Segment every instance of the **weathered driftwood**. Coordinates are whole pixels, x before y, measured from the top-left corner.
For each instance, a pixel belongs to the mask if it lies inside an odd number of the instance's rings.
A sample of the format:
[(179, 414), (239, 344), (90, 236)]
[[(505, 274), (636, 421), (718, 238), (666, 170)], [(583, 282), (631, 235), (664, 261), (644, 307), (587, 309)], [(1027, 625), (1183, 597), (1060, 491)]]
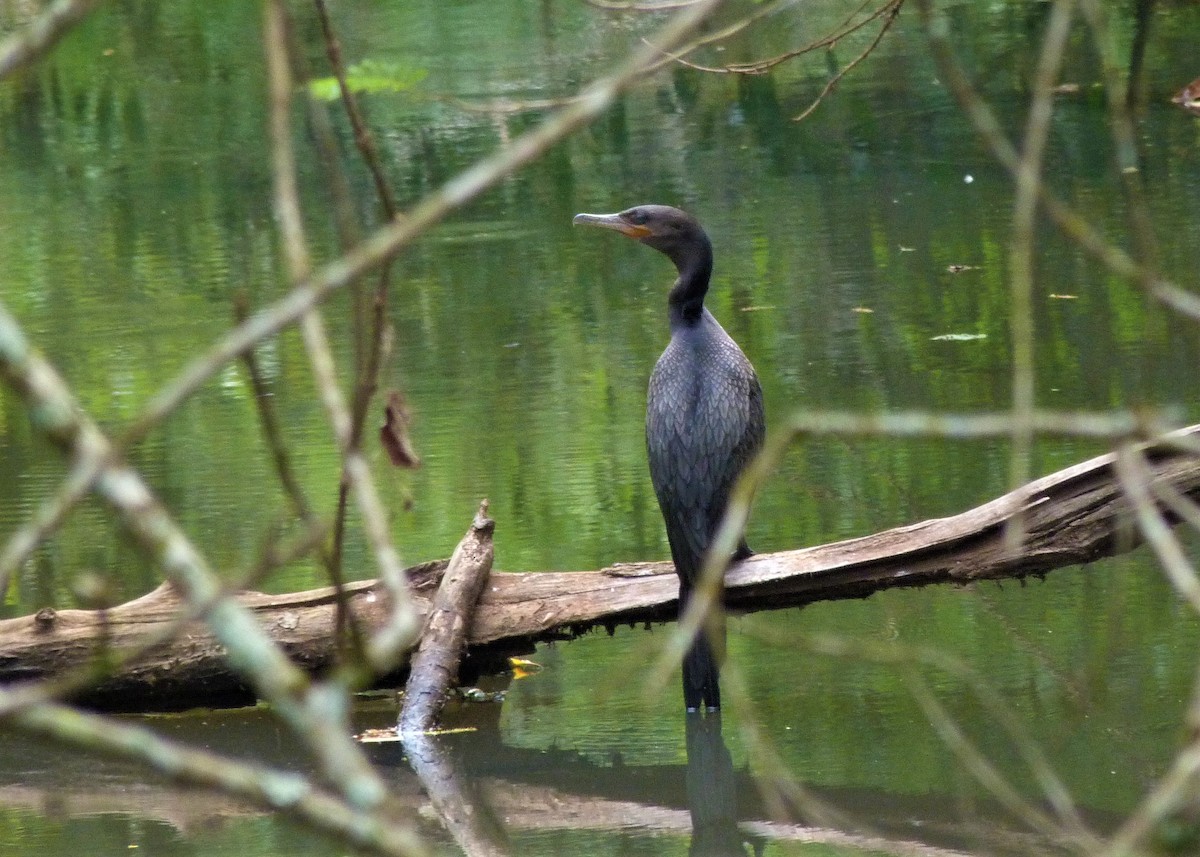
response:
[(457, 676), (478, 599), (490, 572), (494, 556), (493, 533), (496, 524), (486, 515), (487, 505), (486, 499), (481, 505), (468, 532), (460, 542), (449, 561), (426, 620), (418, 649), (412, 657), (399, 723), (401, 734), (408, 735), (419, 733), (432, 727)]
[[(1088, 562), (1133, 546), (1133, 533), (1122, 525), (1128, 509), (1114, 473), (1112, 456), (1103, 456), (1067, 468), (967, 512), (827, 545), (756, 556), (732, 568), (726, 576), (726, 602), (741, 610), (773, 609), (838, 598), (863, 597), (885, 588), (1029, 575)], [(595, 627), (674, 618), (677, 584), (668, 562), (632, 564), (591, 572), (492, 573), (470, 633), (467, 668), (494, 661), (495, 655), (524, 651), (536, 641), (569, 638)], [(100, 647), (124, 648), (171, 623), (181, 606), (171, 588), (161, 587), (148, 595), (104, 612), (43, 610), (36, 615), (0, 622), (0, 683), (56, 675), (91, 660)], [(221, 650), (201, 624), (193, 623), (182, 634), (123, 668), (88, 694), (89, 703), (112, 708), (176, 707), (246, 699), (249, 691), (228, 669)], [(331, 664), (335, 596), (329, 588), (278, 596), (247, 592), (237, 597), (257, 614), (274, 639), (301, 665), (316, 672)], [(1200, 498), (1200, 460), (1172, 445), (1162, 445), (1146, 452), (1155, 478), (1190, 496)], [(352, 612), (368, 628), (382, 626), (388, 616), (385, 590), (369, 580), (348, 587)], [(421, 565), (409, 570), (414, 596), (426, 611), (445, 561)], [(1004, 539), (1005, 524), (1020, 513), (1027, 533), (1021, 550), (1011, 552)], [(1200, 435), (1199, 425), (1184, 434)]]

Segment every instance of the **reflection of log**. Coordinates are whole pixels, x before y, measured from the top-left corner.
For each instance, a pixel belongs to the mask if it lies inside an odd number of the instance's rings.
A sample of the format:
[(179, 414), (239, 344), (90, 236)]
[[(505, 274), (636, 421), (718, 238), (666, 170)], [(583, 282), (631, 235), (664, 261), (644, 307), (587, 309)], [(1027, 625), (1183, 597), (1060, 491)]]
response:
[[(1130, 546), (1131, 539), (1117, 537), (1125, 505), (1109, 456), (1102, 456), (1043, 478), (971, 511), (828, 545), (753, 557), (726, 574), (727, 601), (746, 610), (777, 608), (836, 598), (862, 597), (884, 588), (1024, 575), (1090, 561)], [(535, 641), (566, 638), (597, 626), (673, 618), (678, 584), (668, 563), (646, 563), (593, 572), (492, 573), (472, 629), (467, 669), (499, 651), (512, 652)], [(101, 645), (124, 647), (169, 622), (180, 606), (171, 590), (162, 588), (141, 599), (98, 613), (70, 609), (0, 622), (0, 682), (57, 674), (73, 664), (85, 663)], [(89, 696), (93, 704), (127, 708), (210, 704), (247, 691), (226, 667), (221, 650), (199, 624), (105, 682)], [(238, 596), (301, 665), (316, 670), (329, 664), (332, 654), (334, 599), (330, 589), (279, 596), (249, 593)], [(1200, 461), (1170, 446), (1147, 452), (1155, 478), (1194, 498), (1200, 496)], [(371, 581), (348, 586), (352, 610), (367, 627), (377, 627), (388, 618), (385, 592)], [(428, 564), (409, 570), (416, 597), (423, 608), (445, 562)], [(1028, 535), (1021, 550), (1010, 552), (1004, 542), (1004, 525), (1020, 512)], [(1186, 433), (1200, 434), (1200, 425)]]
[[(477, 792), (512, 838), (534, 831), (620, 831), (625, 835), (690, 837), (693, 828), (685, 787), (686, 767), (679, 764), (599, 764), (571, 750), (507, 747), (494, 727), (444, 739), (459, 791)], [(1012, 857), (1072, 853), (1028, 830), (1000, 806), (961, 794), (897, 794), (869, 789), (807, 784), (804, 791), (827, 810), (818, 822), (801, 807), (792, 807), (788, 822), (771, 819), (754, 780), (743, 770), (736, 770), (737, 824), (742, 833), (760, 842), (805, 842), (918, 857), (962, 857), (963, 853)], [(0, 810), (24, 809), (65, 818), (110, 814), (169, 825), (183, 834), (265, 814), (261, 810), (211, 791), (179, 789), (150, 778), (136, 766), (66, 751), (11, 735), (0, 735)], [(264, 709), (168, 719), (159, 723), (176, 738), (196, 741), (237, 757), (251, 753), (260, 764), (294, 767), (293, 744), (283, 726)], [(394, 743), (364, 745), (388, 783), (391, 817), (420, 829), (432, 840), (441, 841), (445, 835), (430, 822), (432, 795), (410, 768), (406, 749)], [(1123, 818), (1083, 809), (1086, 824), (1099, 833), (1111, 832)], [(393, 709), (372, 715), (369, 726), (395, 723)], [(644, 848), (644, 853), (661, 853), (669, 848)]]
[(476, 783), (463, 775), (447, 747), (437, 737), (414, 731), (405, 737), (404, 746), (410, 765), (420, 781), (438, 818), (466, 857), (496, 857), (509, 853), (507, 837), (503, 828), (488, 805), (482, 800)]
[(497, 526), (487, 515), (487, 500), (483, 500), (475, 514), (475, 520), (450, 558), (421, 635), (421, 644), (412, 658), (412, 666), (404, 692), (404, 707), (400, 712), (400, 732), (406, 735), (430, 728), (455, 682), (475, 610), (475, 604), (492, 568), (492, 532)]

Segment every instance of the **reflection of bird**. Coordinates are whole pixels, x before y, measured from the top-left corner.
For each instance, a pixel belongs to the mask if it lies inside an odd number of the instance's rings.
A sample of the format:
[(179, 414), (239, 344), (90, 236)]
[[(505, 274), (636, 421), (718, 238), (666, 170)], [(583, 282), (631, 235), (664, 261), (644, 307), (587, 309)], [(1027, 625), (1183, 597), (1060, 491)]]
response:
[(721, 716), (710, 714), (706, 716), (690, 715), (685, 718), (687, 765), (685, 781), (693, 832), (689, 853), (690, 857), (746, 857), (743, 835), (738, 826), (738, 805), (735, 774), (730, 753), (721, 737)]
[[(673, 558), (680, 581), (680, 611), (685, 609), (701, 570), (705, 553), (720, 523), (737, 476), (763, 443), (765, 421), (761, 388), (751, 363), (702, 303), (709, 286), (713, 259), (710, 241), (700, 224), (690, 215), (669, 206), (642, 205), (611, 215), (578, 214), (573, 222), (616, 230), (668, 255), (680, 274), (668, 296), (671, 341), (654, 368), (649, 385), (646, 424), (647, 445), (652, 482), (662, 511)], [(685, 707), (719, 709), (718, 652), (723, 649), (722, 635), (698, 635), (683, 663)], [(733, 558), (742, 559), (751, 554), (743, 539)]]

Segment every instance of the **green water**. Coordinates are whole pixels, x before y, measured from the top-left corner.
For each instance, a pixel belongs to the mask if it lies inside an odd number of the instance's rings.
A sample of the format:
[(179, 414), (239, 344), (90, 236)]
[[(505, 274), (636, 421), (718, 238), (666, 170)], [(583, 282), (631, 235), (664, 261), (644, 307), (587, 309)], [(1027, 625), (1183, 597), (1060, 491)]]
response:
[[(497, 567), (512, 570), (581, 569), (668, 555), (646, 468), (641, 429), (646, 378), (667, 337), (663, 299), (674, 273), (663, 257), (616, 236), (571, 229), (571, 215), (654, 201), (685, 206), (708, 226), (718, 259), (709, 306), (756, 364), (772, 419), (796, 409), (1001, 410), (1010, 400), (1008, 249), (1011, 191), (937, 81), (912, 9), (878, 49), (805, 123), (792, 123), (827, 80), (824, 55), (784, 65), (768, 77), (707, 76), (679, 68), (660, 73), (587, 129), (437, 228), (393, 266), (395, 344), (384, 383), (407, 391), (422, 469), (399, 474), (369, 450), (406, 561), (447, 556), (485, 495), (496, 523)], [(285, 291), (270, 205), (258, 8), (133, 2), (106, 6), (33, 74), (0, 84), (0, 294), (99, 420), (116, 429), (228, 324), (237, 293), (262, 306)], [(1197, 625), (1143, 552), (1030, 583), (916, 590), (733, 620), (729, 649), (783, 770), (867, 828), (940, 845), (971, 841), (890, 827), (888, 819), (994, 818), (984, 795), (933, 733), (903, 674), (889, 667), (810, 655), (803, 642), (814, 632), (940, 648), (957, 654), (996, 686), (1100, 829), (1111, 828), (1157, 778), (1184, 737), (1181, 715), (1194, 682)], [(675, 686), (647, 695), (641, 678), (664, 634), (627, 630), (538, 651), (544, 672), (514, 684), (478, 739), (460, 739), (463, 763), (498, 804), (495, 782), (513, 784), (532, 807), (544, 789), (590, 802), (588, 825), (568, 813), (504, 814), (514, 854), (687, 854), (684, 726)], [(658, 22), (565, 0), (494, 2), (353, 4), (335, 9), (348, 58), (394, 63), (426, 74), (412, 91), (363, 98), (399, 201), (406, 206), (545, 114), (466, 111), (458, 101), (565, 98)], [(42, 855), (78, 854), (81, 836), (100, 854), (341, 854), (342, 849), (230, 804), (181, 801), (135, 772), (47, 754), (30, 759), (18, 738), (0, 744), (0, 850)], [(1200, 421), (1197, 333), (1045, 228), (1039, 232), (1035, 294), (1038, 404), (1084, 409), (1173, 404), (1188, 422)], [(760, 552), (823, 542), (968, 509), (1008, 489), (1007, 444), (817, 439), (795, 448), (758, 503), (748, 536)], [(131, 454), (212, 563), (232, 574), (255, 560), (270, 525), (291, 515), (269, 468), (244, 372), (231, 366)], [(1139, 147), (1165, 274), (1186, 285), (1194, 282), (1200, 215), (1200, 126), (1167, 99), (1193, 76), (1200, 7), (1157, 9), (1148, 42)], [(1063, 78), (1081, 88), (1057, 100), (1047, 162), (1053, 187), (1115, 241), (1127, 234), (1093, 54), (1082, 32), (1072, 42)], [(71, 581), (86, 569), (109, 574), (123, 598), (142, 594), (160, 578), (115, 531), (105, 508), (90, 503), (21, 572), (3, 601), (7, 616), (73, 603)], [(948, 4), (960, 44), (1009, 129), (1021, 126), (1045, 3)], [(332, 508), (338, 465), (297, 334), (288, 331), (261, 351), (301, 480), (320, 508)], [(52, 491), (64, 468), (8, 392), (0, 395), (0, 537), (12, 530)], [(1039, 795), (1010, 744), (960, 678), (926, 672), (935, 696), (1027, 795)], [(768, 56), (814, 39), (854, 7), (833, 1), (796, 8), (734, 42), (712, 62)], [(287, 758), (287, 739), (259, 716), (222, 714), (153, 722), (202, 744)], [(746, 821), (767, 819), (750, 778), (765, 771), (745, 742), (746, 711), (733, 710), (723, 724)], [(314, 151), (304, 145), (302, 175), (308, 225), (319, 260), (336, 254), (329, 202)], [(1030, 467), (1043, 474), (1101, 451), (1087, 442), (1040, 441)], [(766, 854), (867, 853), (862, 841), (802, 842), (777, 833), (767, 837)], [(622, 800), (672, 809), (659, 827), (603, 821)], [(319, 571), (302, 563), (265, 581), (275, 592), (320, 585)], [(326, 307), (332, 333), (345, 343), (350, 302), (339, 294)], [(1118, 49), (1127, 55), (1136, 24), (1124, 6), (1112, 6)], [(361, 540), (351, 539), (347, 565), (357, 577), (374, 576)], [(316, 25), (304, 16), (299, 29), (315, 68), (322, 60)], [(381, 760), (402, 790), (415, 788), (404, 764)], [(866, 44), (849, 38), (835, 56), (844, 65)], [(354, 161), (350, 179), (364, 201), (370, 182)], [(18, 13), (0, 5), (0, 28), (18, 25)]]

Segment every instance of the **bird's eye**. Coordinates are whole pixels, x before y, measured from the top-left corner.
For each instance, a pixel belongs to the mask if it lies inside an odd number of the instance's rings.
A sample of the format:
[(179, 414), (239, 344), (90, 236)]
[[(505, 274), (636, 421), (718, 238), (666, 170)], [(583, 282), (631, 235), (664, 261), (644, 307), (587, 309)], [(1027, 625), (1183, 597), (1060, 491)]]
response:
[(645, 223), (647, 219), (647, 215), (641, 209), (634, 209), (628, 213), (627, 218), (628, 221), (636, 225), (641, 225)]

